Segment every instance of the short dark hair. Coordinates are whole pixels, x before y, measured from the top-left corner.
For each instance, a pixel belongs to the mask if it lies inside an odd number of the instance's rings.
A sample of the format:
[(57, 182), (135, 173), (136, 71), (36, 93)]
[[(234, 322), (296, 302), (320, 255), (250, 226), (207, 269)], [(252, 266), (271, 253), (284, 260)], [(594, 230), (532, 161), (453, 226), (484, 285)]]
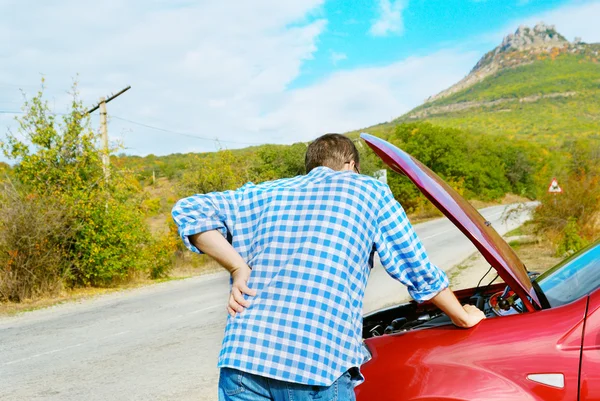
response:
[(343, 165), (353, 160), (358, 167), (359, 163), (359, 154), (352, 140), (343, 135), (334, 133), (329, 133), (318, 138), (309, 145), (306, 152), (305, 161), (306, 172), (308, 173), (313, 169), (320, 166), (325, 166), (338, 171), (343, 169)]

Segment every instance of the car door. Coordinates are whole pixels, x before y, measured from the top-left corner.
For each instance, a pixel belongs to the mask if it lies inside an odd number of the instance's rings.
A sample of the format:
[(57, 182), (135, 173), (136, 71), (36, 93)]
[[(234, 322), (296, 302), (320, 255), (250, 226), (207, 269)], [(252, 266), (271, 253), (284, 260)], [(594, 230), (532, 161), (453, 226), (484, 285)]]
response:
[(593, 292), (589, 298), (587, 318), (585, 324), (581, 366), (581, 382), (580, 401), (596, 401), (600, 400), (600, 288)]

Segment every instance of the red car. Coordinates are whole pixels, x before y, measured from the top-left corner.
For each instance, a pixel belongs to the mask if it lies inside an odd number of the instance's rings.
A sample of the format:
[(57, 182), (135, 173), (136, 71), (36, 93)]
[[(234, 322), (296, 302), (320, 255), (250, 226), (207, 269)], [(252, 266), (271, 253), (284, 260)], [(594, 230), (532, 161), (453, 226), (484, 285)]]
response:
[(461, 302), (477, 305), (488, 318), (470, 330), (454, 327), (447, 316), (430, 303), (419, 304), (412, 302), (364, 315), (363, 330), (364, 343), (372, 358), (360, 368), (366, 380), (355, 389), (358, 401), (394, 400), (445, 401), (469, 400), (504, 401), (510, 400), (581, 401), (600, 400), (600, 240), (534, 279), (511, 248), (476, 210), (426, 166), (394, 146), (373, 136), (363, 133), (362, 137), (390, 168), (409, 177), (417, 186), (475, 245), (506, 283), (463, 290), (455, 293)]

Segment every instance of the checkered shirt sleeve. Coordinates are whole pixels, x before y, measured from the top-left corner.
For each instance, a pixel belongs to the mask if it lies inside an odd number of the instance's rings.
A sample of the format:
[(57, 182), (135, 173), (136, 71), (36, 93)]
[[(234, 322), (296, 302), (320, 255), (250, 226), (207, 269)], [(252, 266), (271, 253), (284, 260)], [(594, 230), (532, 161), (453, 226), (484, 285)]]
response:
[(179, 233), (186, 247), (192, 251), (201, 254), (202, 252), (190, 242), (189, 236), (200, 233), (212, 230), (218, 230), (226, 239), (232, 235), (230, 227), (234, 224), (236, 213), (236, 191), (225, 191), (196, 195), (182, 199), (176, 203), (172, 211), (172, 216), (178, 227)]
[(419, 302), (429, 300), (449, 285), (448, 278), (444, 271), (431, 263), (421, 242), (417, 236), (402, 207), (394, 198), (388, 187), (381, 201), (378, 219), (378, 229), (375, 239), (375, 247), (380, 257), (381, 263), (390, 276), (406, 285), (412, 298)]

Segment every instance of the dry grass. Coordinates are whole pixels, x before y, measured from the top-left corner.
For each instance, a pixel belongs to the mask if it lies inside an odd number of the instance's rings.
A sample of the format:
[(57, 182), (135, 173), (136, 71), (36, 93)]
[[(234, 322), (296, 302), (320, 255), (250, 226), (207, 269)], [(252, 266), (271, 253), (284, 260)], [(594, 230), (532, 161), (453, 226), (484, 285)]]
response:
[[(553, 245), (550, 241), (544, 240), (534, 234), (534, 228), (532, 224), (526, 224), (509, 233), (504, 239), (510, 244), (529, 271), (538, 272), (543, 272), (560, 262), (563, 259), (555, 256), (555, 249)], [(484, 275), (489, 268), (489, 264), (480, 253), (476, 252), (468, 258), (447, 272), (450, 280), (452, 289), (455, 290), (475, 287), (479, 281)], [(495, 276), (497, 272), (493, 271), (481, 282), (487, 285)], [(502, 281), (499, 277), (494, 283)]]
[(555, 256), (553, 244), (547, 241), (539, 241), (521, 244), (510, 244), (514, 249), (529, 271), (538, 272), (542, 273), (562, 260), (563, 259)]
[(506, 204), (523, 203), (531, 201), (531, 199), (518, 195), (510, 193), (507, 193), (502, 199), (500, 203), (504, 205)]
[(475, 199), (469, 200), (469, 203), (477, 209), (493, 206), (513, 204), (518, 203), (523, 203), (531, 201), (530, 199), (511, 193), (507, 193), (502, 199), (494, 201), (483, 201)]
[(20, 313), (49, 307), (69, 302), (74, 302), (95, 297), (106, 294), (124, 290), (136, 288), (154, 283), (163, 282), (168, 280), (163, 279), (161, 280), (137, 279), (117, 287), (107, 288), (88, 287), (84, 288), (79, 288), (64, 290), (52, 297), (44, 297), (33, 299), (23, 299), (20, 303), (8, 302), (0, 303), (0, 316), (11, 316)]
[[(223, 268), (215, 262), (207, 257), (199, 257), (188, 252), (188, 254), (183, 259), (178, 261), (168, 278), (154, 280), (144, 276), (139, 276), (133, 277), (131, 281), (114, 287), (106, 288), (98, 288), (90, 287), (70, 289), (66, 289), (59, 292), (54, 296), (49, 296), (33, 299), (23, 299), (20, 303), (10, 302), (0, 302), (0, 316), (11, 316), (20, 313), (49, 307), (69, 302), (74, 302), (92, 298), (106, 294), (137, 288), (173, 280), (179, 280), (196, 276), (213, 273), (223, 270)], [(203, 259), (199, 262), (194, 260)]]

